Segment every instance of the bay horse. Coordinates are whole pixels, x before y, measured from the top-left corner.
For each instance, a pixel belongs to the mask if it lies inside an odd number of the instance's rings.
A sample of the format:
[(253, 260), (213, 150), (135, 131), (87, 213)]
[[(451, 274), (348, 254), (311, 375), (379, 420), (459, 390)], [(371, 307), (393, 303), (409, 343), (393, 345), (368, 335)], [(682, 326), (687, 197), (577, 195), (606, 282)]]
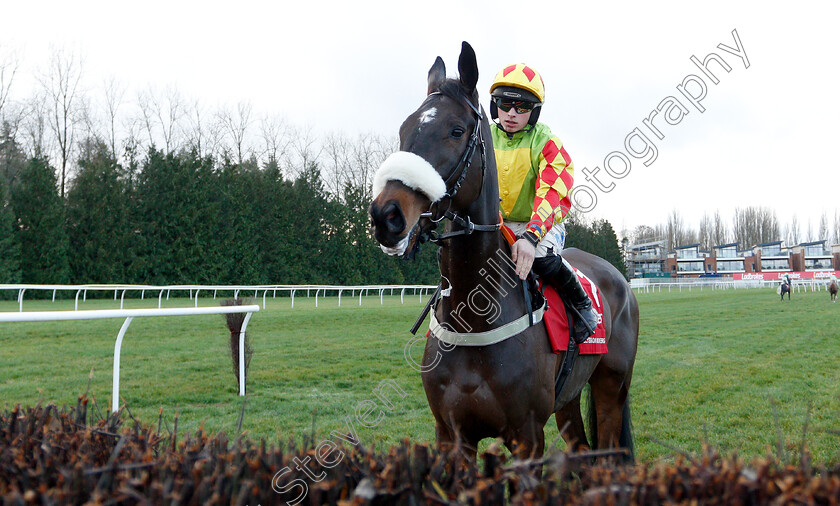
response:
[[(428, 97), (399, 127), (400, 151), (389, 156), (375, 175), (370, 212), (374, 237), (386, 253), (412, 259), (422, 238), (433, 234), (438, 222), (447, 219), (443, 234), (438, 236), (441, 291), (432, 315), (439, 329), (482, 338), (504, 332), (531, 316), (526, 297), (510, 261), (510, 247), (499, 231), (499, 186), (489, 124), (477, 94), (478, 68), (473, 48), (464, 41), (458, 63), (459, 79), (447, 79), (444, 61), (438, 56), (428, 74)], [(597, 285), (602, 300), (609, 353), (602, 355), (580, 355), (560, 392), (555, 392), (555, 380), (564, 355), (552, 353), (544, 324), (531, 325), (503, 340), (482, 345), (454, 345), (441, 341), (433, 330), (427, 337), (420, 376), (435, 421), (436, 441), (441, 448), (459, 446), (474, 459), (479, 441), (487, 437), (502, 437), (507, 447), (521, 456), (541, 456), (544, 451), (544, 427), (552, 412), (569, 449), (623, 447), (632, 450), (628, 396), (636, 352), (639, 326), (637, 301), (622, 274), (605, 260), (576, 249), (568, 249), (562, 255)], [(580, 395), (587, 381), (590, 385), (590, 432), (593, 439), (588, 443), (581, 412)]]
[(836, 303), (838, 292), (838, 284), (836, 280), (832, 279), (829, 285), (828, 290), (830, 294), (830, 298), (832, 302)]

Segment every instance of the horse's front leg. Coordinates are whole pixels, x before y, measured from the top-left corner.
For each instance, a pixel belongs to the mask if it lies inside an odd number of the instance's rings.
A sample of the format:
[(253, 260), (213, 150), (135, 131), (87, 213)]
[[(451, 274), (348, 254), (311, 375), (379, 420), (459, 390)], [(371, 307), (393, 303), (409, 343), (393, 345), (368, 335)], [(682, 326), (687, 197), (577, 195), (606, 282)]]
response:
[(543, 424), (537, 423), (534, 417), (530, 417), (529, 421), (517, 430), (509, 432), (503, 435), (506, 445), (513, 455), (521, 459), (536, 458), (542, 457), (545, 445)]
[(449, 451), (454, 444), (454, 436), (447, 425), (437, 421), (435, 426), (436, 438), (436, 442), (441, 451)]
[(475, 463), (477, 452), (477, 441), (473, 441), (465, 440), (465, 437), (449, 424), (436, 420), (435, 428), (436, 436), (436, 443), (440, 452), (445, 453), (456, 449), (469, 459)]
[[(533, 417), (528, 417), (531, 419), (525, 425), (515, 432), (503, 435), (505, 446), (510, 450), (513, 456), (521, 460), (538, 459), (542, 457), (544, 452), (544, 435), (543, 424), (536, 423)], [(518, 480), (510, 480), (508, 493), (510, 497), (516, 496), (518, 487), (517, 483), (529, 473), (535, 480), (539, 480), (542, 474), (543, 466), (540, 464), (530, 467), (528, 471), (521, 474)], [(526, 490), (531, 485), (525, 485)]]

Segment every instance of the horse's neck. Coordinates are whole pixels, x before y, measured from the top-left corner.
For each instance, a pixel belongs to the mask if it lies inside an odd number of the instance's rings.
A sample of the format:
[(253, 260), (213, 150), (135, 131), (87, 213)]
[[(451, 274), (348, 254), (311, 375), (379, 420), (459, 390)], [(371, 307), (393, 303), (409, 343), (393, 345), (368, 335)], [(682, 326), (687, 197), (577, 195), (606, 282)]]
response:
[[(445, 244), (441, 252), (441, 283), (444, 290), (450, 289), (438, 308), (438, 317), (452, 325), (456, 331), (476, 332), (495, 328), (521, 316), (525, 307), (522, 283), (516, 275), (510, 252), (500, 232), (480, 232), (454, 237)], [(488, 170), (482, 193), (468, 212), (469, 219), (477, 224), (498, 224), (498, 187), (495, 170)]]
[(523, 315), (525, 307), (522, 283), (515, 274), (509, 248), (504, 247), (499, 233), (480, 232), (450, 240), (441, 253), (441, 285), (445, 292), (437, 311), (439, 321), (446, 322), (457, 332), (479, 332), (494, 329)]

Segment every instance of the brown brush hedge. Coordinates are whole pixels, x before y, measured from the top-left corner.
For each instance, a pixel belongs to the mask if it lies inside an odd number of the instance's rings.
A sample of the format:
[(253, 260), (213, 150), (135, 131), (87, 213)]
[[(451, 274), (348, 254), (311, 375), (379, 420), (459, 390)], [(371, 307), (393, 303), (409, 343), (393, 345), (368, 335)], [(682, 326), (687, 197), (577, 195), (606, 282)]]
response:
[(736, 457), (724, 458), (708, 448), (699, 458), (681, 456), (674, 464), (620, 465), (595, 454), (554, 453), (536, 461), (507, 458), (494, 443), (480, 458), (477, 466), (458, 451), (443, 453), (425, 445), (406, 442), (385, 452), (329, 442), (304, 441), (301, 445), (254, 442), (244, 438), (229, 439), (223, 434), (177, 434), (177, 416), (172, 431), (160, 421), (157, 427), (143, 427), (125, 409), (116, 415), (91, 416), (87, 397), (81, 397), (74, 408), (41, 407), (8, 410), (0, 415), (0, 496), (5, 504), (360, 504), (789, 504), (840, 504), (840, 468), (811, 469), (805, 451), (797, 465), (783, 465), (770, 458), (746, 464)]

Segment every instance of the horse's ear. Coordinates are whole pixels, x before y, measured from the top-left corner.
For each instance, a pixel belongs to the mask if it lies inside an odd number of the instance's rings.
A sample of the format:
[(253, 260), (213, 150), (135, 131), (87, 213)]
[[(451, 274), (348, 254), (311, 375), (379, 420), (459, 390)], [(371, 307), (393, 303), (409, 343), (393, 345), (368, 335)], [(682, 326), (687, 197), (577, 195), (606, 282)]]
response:
[(476, 56), (474, 51), (470, 44), (465, 41), (462, 44), (462, 50), (459, 59), (459, 64), (458, 68), (462, 85), (471, 93), (475, 90), (478, 79), (478, 70)]
[(440, 89), (446, 79), (446, 72), (445, 65), (441, 57), (438, 56), (430, 70), (428, 76), (428, 93), (430, 94)]

